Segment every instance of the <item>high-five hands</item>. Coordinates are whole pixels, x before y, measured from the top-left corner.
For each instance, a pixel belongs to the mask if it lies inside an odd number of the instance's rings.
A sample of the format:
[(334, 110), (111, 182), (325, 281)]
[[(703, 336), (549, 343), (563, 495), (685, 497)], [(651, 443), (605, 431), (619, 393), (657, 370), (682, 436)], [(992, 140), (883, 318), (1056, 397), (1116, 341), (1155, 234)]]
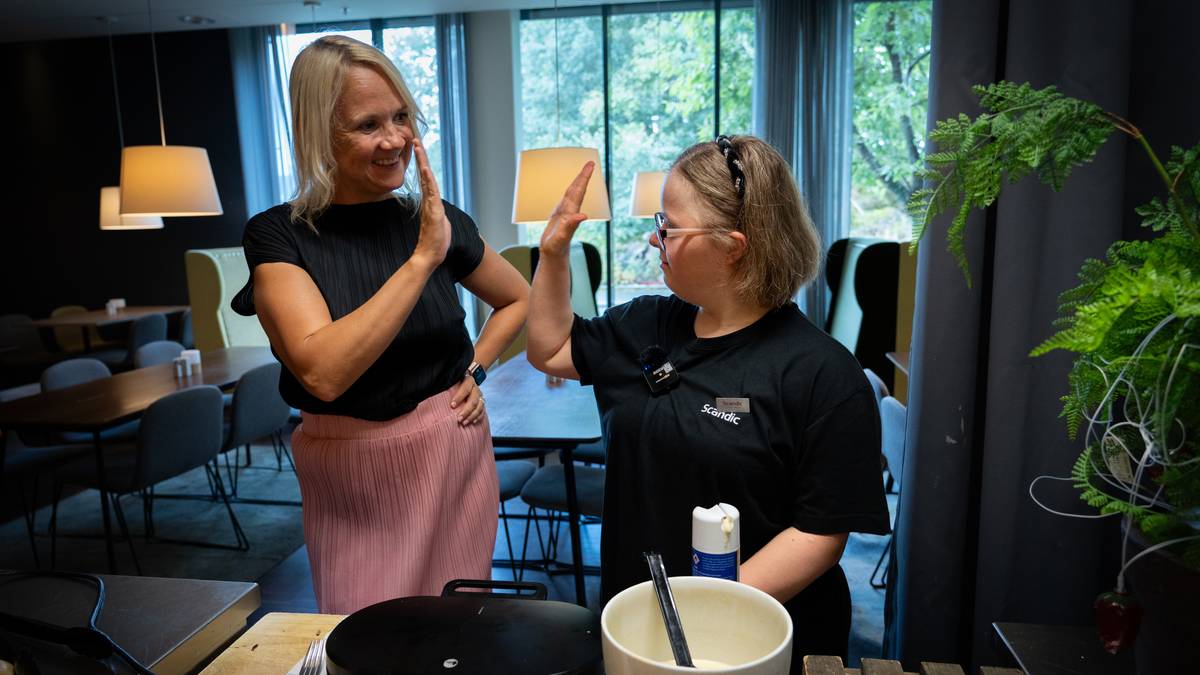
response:
[(412, 139), (413, 151), (417, 164), (417, 172), (422, 195), (420, 210), (420, 229), (418, 241), (413, 254), (414, 258), (422, 259), (428, 263), (431, 269), (441, 264), (446, 257), (451, 237), (451, 227), (446, 215), (439, 188), (429, 162), (423, 142), (418, 139)]
[(567, 256), (571, 240), (579, 226), (588, 216), (579, 212), (586, 193), (586, 188), (595, 167), (594, 162), (588, 161), (566, 190), (564, 196), (552, 213), (540, 240), (540, 256)]

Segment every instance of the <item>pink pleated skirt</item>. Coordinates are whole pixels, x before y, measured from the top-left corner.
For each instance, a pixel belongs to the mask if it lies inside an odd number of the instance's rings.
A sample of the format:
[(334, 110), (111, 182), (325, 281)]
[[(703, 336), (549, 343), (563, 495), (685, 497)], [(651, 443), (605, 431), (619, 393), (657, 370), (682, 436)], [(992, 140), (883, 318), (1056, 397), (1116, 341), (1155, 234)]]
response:
[(488, 422), (461, 427), (450, 404), (453, 389), (423, 400), (415, 410), (389, 421), (375, 422), (342, 416), (304, 413), (293, 435), (293, 454), (302, 495), (304, 531), (318, 606), (322, 613), (347, 614), (383, 600), (416, 595), (438, 595), (447, 581), (458, 578), (489, 579), (498, 518), (498, 483)]

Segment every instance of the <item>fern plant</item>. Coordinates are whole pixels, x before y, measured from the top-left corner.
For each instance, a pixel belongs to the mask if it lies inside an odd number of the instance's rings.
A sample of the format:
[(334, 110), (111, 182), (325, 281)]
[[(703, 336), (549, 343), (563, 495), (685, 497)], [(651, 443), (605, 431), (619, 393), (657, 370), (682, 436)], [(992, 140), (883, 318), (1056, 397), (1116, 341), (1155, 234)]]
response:
[(955, 214), (947, 233), (947, 246), (971, 285), (963, 241), (969, 212), (992, 205), (1003, 187), (1031, 175), (1058, 191), (1078, 165), (1089, 162), (1107, 139), (1119, 132), (1137, 141), (1164, 185), (1164, 195), (1137, 209), (1143, 225), (1159, 234), (1148, 241), (1116, 241), (1102, 260), (1088, 259), (1079, 272), (1079, 285), (1059, 296), (1058, 332), (1030, 352), (1035, 357), (1060, 348), (1076, 354), (1061, 411), (1072, 439), (1083, 432), (1084, 449), (1071, 472), (1082, 499), (1105, 514), (1121, 514), (1153, 543), (1179, 542), (1176, 548), (1187, 565), (1200, 571), (1200, 352), (1200, 149), (1173, 147), (1168, 162), (1161, 162), (1137, 126), (1091, 103), (1062, 95), (1052, 87), (1036, 90), (1026, 84), (1003, 82), (976, 88), (984, 113), (974, 118), (964, 115), (937, 122), (929, 137), (938, 150), (927, 155), (924, 177), (927, 187), (914, 192), (908, 206), (913, 218), (913, 248), (933, 218), (946, 211)]

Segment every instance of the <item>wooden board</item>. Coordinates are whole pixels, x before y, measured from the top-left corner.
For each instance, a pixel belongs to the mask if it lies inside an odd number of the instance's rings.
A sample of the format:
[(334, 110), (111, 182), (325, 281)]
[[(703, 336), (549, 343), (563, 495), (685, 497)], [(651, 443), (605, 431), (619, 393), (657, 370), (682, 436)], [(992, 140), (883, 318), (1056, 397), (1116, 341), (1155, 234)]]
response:
[(268, 613), (251, 627), (202, 671), (202, 675), (268, 673), (281, 674), (286, 673), (304, 657), (312, 640), (326, 637), (345, 615), (277, 613)]

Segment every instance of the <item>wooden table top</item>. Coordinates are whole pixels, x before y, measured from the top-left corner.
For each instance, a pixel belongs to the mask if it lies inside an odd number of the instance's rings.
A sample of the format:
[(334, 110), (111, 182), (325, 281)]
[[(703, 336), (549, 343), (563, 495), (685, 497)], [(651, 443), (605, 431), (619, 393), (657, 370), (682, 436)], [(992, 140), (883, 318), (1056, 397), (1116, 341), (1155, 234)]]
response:
[(66, 327), (97, 326), (115, 323), (128, 322), (143, 316), (156, 313), (169, 314), (183, 312), (191, 307), (187, 305), (172, 305), (170, 306), (129, 306), (120, 309), (114, 314), (109, 314), (103, 309), (64, 315), (36, 320), (32, 322), (35, 327)]
[(909, 373), (909, 358), (910, 354), (907, 350), (902, 352), (886, 352), (884, 356), (898, 368), (901, 372), (907, 376)]
[(154, 402), (168, 394), (199, 385), (212, 385), (224, 388), (235, 384), (247, 371), (275, 360), (268, 347), (231, 347), (202, 353), (202, 367), (189, 378), (175, 378), (173, 363), (137, 369), (64, 389), (46, 392), (0, 404), (0, 429), (33, 429), (42, 428), (78, 431), (101, 430), (137, 418)]
[(521, 353), (491, 371), (482, 386), (493, 442), (497, 445), (559, 448), (563, 446), (592, 442), (601, 439), (600, 419), (591, 386), (582, 386), (576, 381), (567, 380), (554, 384), (547, 383), (547, 376), (532, 367)]
[(340, 615), (279, 613), (268, 613), (252, 626), (202, 671), (202, 675), (261, 673), (285, 674), (304, 657), (312, 640), (326, 637), (345, 616)]

